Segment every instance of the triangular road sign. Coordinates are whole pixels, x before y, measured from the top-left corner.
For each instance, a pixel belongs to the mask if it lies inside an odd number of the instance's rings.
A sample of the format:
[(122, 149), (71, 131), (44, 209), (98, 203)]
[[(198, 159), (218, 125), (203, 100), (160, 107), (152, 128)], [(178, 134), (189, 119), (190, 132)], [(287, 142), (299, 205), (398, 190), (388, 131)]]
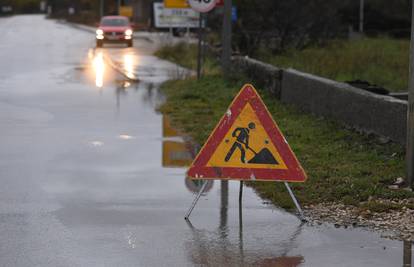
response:
[(234, 100), (193, 162), (187, 173), (188, 177), (195, 179), (213, 179), (278, 181), (303, 182), (307, 179), (304, 171), (266, 107), (262, 100), (252, 85), (247, 84), (241, 90)]

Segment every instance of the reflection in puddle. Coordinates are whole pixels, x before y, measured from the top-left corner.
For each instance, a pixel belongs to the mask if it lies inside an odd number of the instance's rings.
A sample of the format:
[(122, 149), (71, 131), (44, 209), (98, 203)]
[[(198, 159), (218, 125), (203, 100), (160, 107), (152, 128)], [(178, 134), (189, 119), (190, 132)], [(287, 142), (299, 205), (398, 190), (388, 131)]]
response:
[(133, 79), (134, 77), (134, 59), (133, 55), (129, 54), (127, 54), (123, 56), (123, 63), (124, 69), (128, 78)]
[(103, 86), (103, 82), (105, 69), (105, 65), (103, 55), (103, 53), (99, 51), (100, 52), (95, 53), (93, 60), (93, 66), (95, 74), (95, 84), (98, 88), (102, 88)]
[(172, 127), (170, 121), (167, 116), (163, 116), (162, 119), (162, 123), (163, 123), (162, 127), (163, 135), (164, 139), (166, 137), (174, 137), (179, 136), (178, 132)]
[(294, 267), (301, 266), (305, 261), (303, 256), (299, 255), (290, 256), (288, 255), (296, 246), (296, 240), (302, 231), (304, 224), (299, 224), (287, 237), (283, 242), (283, 249), (276, 254), (275, 257), (269, 256), (262, 257), (260, 250), (252, 249), (245, 249), (244, 246), (242, 205), (239, 206), (239, 231), (238, 240), (232, 237), (228, 225), (228, 202), (229, 190), (227, 181), (222, 181), (220, 191), (221, 195), (220, 208), (220, 218), (219, 225), (216, 231), (207, 231), (202, 229), (198, 229), (192, 225), (190, 221), (186, 221), (191, 231), (192, 236), (186, 244), (189, 254), (189, 258), (194, 265), (211, 266), (253, 266), (276, 267)]
[(132, 84), (128, 81), (124, 80), (116, 80), (116, 91), (115, 89), (116, 97), (116, 102), (117, 112), (121, 111), (120, 110), (121, 102), (121, 95), (126, 95), (127, 91), (128, 88), (131, 87)]
[(125, 134), (121, 134), (120, 136), (119, 134), (119, 138), (123, 140), (126, 140), (135, 139), (135, 137)]
[(95, 147), (103, 146), (104, 143), (100, 141), (92, 141), (90, 144)]
[(411, 267), (412, 265), (412, 242), (410, 241), (404, 241), (403, 244), (403, 267)]
[[(196, 154), (195, 148), (188, 143), (184, 141), (177, 131), (171, 125), (170, 121), (167, 116), (163, 116), (162, 121), (163, 142), (162, 147), (162, 167), (183, 167), (190, 166)], [(203, 185), (204, 181), (200, 180), (194, 180), (185, 178), (185, 185), (188, 190), (193, 193), (198, 193)], [(203, 192), (203, 193), (207, 193), (213, 188), (214, 180), (209, 180)]]
[(93, 60), (94, 56), (94, 49), (89, 49), (88, 52), (88, 56), (89, 60)]
[[(200, 180), (194, 180), (185, 178), (185, 185), (186, 187), (190, 192), (197, 193), (199, 192), (202, 186), (204, 181)], [(213, 188), (214, 180), (208, 180), (206, 185), (203, 191), (203, 195), (204, 194), (208, 192)]]
[(167, 116), (163, 116), (162, 123), (163, 136), (164, 138), (162, 148), (162, 167), (185, 167), (190, 165), (195, 155), (189, 151), (191, 151), (190, 145), (184, 141), (175, 129), (171, 125), (169, 120)]
[(192, 156), (189, 152), (184, 142), (176, 141), (165, 140), (163, 141), (162, 160), (162, 166), (165, 167), (183, 167), (188, 166), (191, 164), (192, 160)]

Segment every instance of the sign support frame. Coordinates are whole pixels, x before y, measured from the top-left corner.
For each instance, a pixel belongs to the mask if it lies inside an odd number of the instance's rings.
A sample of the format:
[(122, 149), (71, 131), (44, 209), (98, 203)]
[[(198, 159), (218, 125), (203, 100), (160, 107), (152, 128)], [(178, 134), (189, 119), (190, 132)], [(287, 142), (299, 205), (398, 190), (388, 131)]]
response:
[[(287, 189), (292, 200), (295, 205), (298, 212), (298, 218), (303, 222), (307, 222), (307, 220), (299, 203), (288, 183), (289, 182), (284, 182), (285, 186)], [(202, 194), (208, 182), (206, 179), (203, 183), (203, 184), (192, 203), (184, 218), (187, 222), (188, 221), (191, 214)], [(239, 202), (240, 207), (239, 207), (241, 210), (242, 196), (243, 181), (240, 181)]]
[(300, 218), (302, 222), (307, 222), (306, 218), (305, 217), (302, 209), (294, 194), (289, 185), (288, 182), (284, 182), (285, 186), (287, 189), (291, 198), (295, 205), (297, 209), (299, 214), (299, 218)]
[(208, 183), (208, 181), (204, 181), (202, 186), (201, 186), (200, 190), (197, 194), (195, 199), (193, 201), (191, 205), (184, 218), (185, 220), (189, 220), (189, 217), (191, 214), (198, 201), (202, 194), (205, 188)]
[(243, 204), (242, 203), (243, 188), (243, 181), (240, 181), (239, 194), (239, 205)]

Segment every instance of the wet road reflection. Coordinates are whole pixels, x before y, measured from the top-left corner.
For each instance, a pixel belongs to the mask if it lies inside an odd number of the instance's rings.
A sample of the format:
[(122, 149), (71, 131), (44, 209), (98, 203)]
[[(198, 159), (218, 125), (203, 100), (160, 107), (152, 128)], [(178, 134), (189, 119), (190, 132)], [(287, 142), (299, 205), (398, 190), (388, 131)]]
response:
[(296, 230), (292, 232), (288, 240), (284, 245), (284, 249), (278, 255), (271, 258), (262, 258), (259, 247), (254, 250), (249, 250), (245, 251), (243, 240), (244, 239), (242, 205), (239, 205), (239, 225), (238, 240), (229, 238), (228, 217), (228, 181), (222, 181), (220, 190), (221, 194), (220, 217), (219, 227), (216, 232), (210, 232), (203, 229), (198, 229), (194, 227), (190, 220), (186, 221), (192, 233), (192, 238), (188, 241), (187, 245), (189, 252), (189, 258), (194, 265), (211, 266), (254, 266), (277, 267), (291, 267), (302, 266), (301, 264), (305, 262), (304, 257), (299, 255), (292, 256), (288, 256), (290, 252), (294, 249), (296, 240), (302, 231), (304, 224), (299, 224)]
[(403, 241), (403, 267), (411, 267), (412, 265), (412, 241)]
[[(171, 126), (170, 119), (165, 114), (162, 118), (162, 130), (163, 134), (162, 151), (162, 167), (167, 168), (176, 167), (181, 168), (189, 166), (196, 154), (197, 149), (188, 142), (184, 141), (184, 140), (179, 134), (177, 130)], [(194, 193), (198, 193), (202, 186), (204, 181), (200, 180), (193, 180), (184, 178), (184, 183), (186, 187), (190, 192)], [(203, 196), (212, 189), (214, 184), (214, 180), (209, 180), (203, 192)]]
[(95, 74), (95, 83), (96, 87), (101, 88), (103, 87), (104, 76), (105, 72), (105, 64), (103, 56), (103, 52), (99, 51), (95, 53), (94, 52), (93, 61), (93, 66)]
[[(195, 194), (199, 192), (202, 187), (204, 181), (200, 180), (194, 180), (186, 178), (184, 178), (184, 183), (189, 192), (191, 192)], [(214, 182), (212, 179), (211, 181), (207, 181), (207, 184), (204, 189), (203, 192), (204, 195), (208, 192), (213, 188)]]
[(162, 163), (163, 167), (185, 167), (190, 165), (194, 157), (195, 153), (194, 149), (192, 149), (190, 144), (184, 141), (175, 129), (171, 125), (169, 120), (167, 116), (163, 116), (162, 121), (163, 138), (162, 149)]
[(123, 67), (125, 71), (126, 76), (129, 78), (133, 79), (135, 78), (134, 73), (134, 67), (138, 63), (134, 62), (134, 55), (130, 54), (125, 54), (123, 57)]

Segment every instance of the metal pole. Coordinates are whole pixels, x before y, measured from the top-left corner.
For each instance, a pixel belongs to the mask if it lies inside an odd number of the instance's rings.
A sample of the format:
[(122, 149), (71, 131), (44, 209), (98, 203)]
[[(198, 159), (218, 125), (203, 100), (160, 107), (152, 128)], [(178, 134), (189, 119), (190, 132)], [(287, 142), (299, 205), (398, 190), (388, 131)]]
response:
[[(243, 266), (244, 260), (244, 255), (243, 232), (243, 223), (242, 206), (240, 202), (239, 209), (239, 246), (241, 259), (240, 260), (240, 266)], [(241, 183), (242, 185), (242, 180)]]
[(301, 208), (299, 203), (293, 193), (288, 183), (286, 182), (284, 182), (285, 185), (295, 205), (299, 213), (300, 218), (303, 222), (308, 221), (305, 218), (304, 214)]
[(206, 36), (207, 30), (206, 32), (207, 26), (207, 21), (208, 13), (203, 13), (202, 28), (202, 44), (201, 64), (201, 68), (200, 72), (202, 77), (204, 74), (204, 69), (203, 67), (206, 61), (206, 53), (207, 55), (206, 48)]
[(117, 12), (119, 16), (120, 14), (120, 12), (121, 0), (117, 0)]
[(188, 220), (189, 216), (190, 216), (192, 211), (197, 203), (203, 192), (204, 191), (207, 184), (207, 180), (206, 182), (205, 180), (197, 195), (195, 199), (194, 199), (190, 208), (186, 214), (185, 216), (185, 220)]
[(227, 180), (221, 180), (220, 204), (220, 223), (219, 227), (220, 231), (220, 235), (223, 239), (227, 238), (228, 226), (228, 207), (229, 187), (229, 181)]
[(199, 17), (199, 21), (198, 38), (198, 49), (197, 66), (197, 79), (199, 80), (201, 77), (201, 67), (202, 49), (202, 35), (203, 27), (202, 29), (203, 19), (203, 13), (200, 13)]
[(240, 206), (242, 202), (243, 188), (243, 181), (240, 181), (239, 196), (239, 204)]
[(100, 0), (100, 18), (102, 18), (104, 13), (104, 0)]
[(406, 176), (408, 185), (412, 188), (414, 179), (414, 1), (412, 1), (412, 8), (411, 31), (410, 56), (410, 64), (409, 71), (410, 75), (409, 80), (408, 97), (407, 120), (407, 130), (406, 153)]
[(231, 43), (232, 27), (231, 23), (232, 9), (232, 0), (224, 0), (224, 10), (223, 19), (222, 40), (222, 64), (223, 70), (227, 70), (230, 68), (231, 62)]
[(359, 19), (359, 32), (362, 33), (364, 32), (364, 0), (360, 0)]

